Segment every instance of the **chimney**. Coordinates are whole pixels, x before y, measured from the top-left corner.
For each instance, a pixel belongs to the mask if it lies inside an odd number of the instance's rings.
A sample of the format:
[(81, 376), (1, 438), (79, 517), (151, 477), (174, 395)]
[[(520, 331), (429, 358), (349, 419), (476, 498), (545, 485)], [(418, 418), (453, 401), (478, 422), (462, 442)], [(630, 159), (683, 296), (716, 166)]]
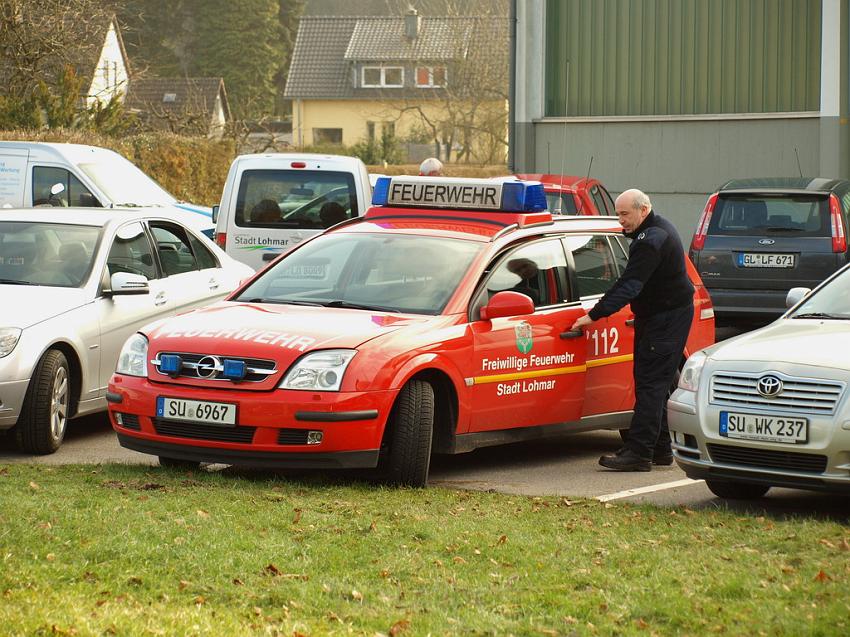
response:
[(407, 39), (413, 40), (417, 38), (419, 34), (421, 23), (421, 18), (418, 14), (418, 11), (411, 6), (404, 17), (404, 34)]

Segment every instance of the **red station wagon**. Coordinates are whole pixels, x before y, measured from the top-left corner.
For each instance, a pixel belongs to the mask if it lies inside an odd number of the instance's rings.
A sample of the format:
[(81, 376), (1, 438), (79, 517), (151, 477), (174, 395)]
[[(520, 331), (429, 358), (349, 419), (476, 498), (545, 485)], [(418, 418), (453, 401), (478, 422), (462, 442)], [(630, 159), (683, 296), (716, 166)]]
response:
[(522, 180), (538, 181), (543, 184), (547, 202), (547, 209), (554, 214), (575, 215), (616, 215), (613, 200), (606, 187), (598, 180), (593, 178), (569, 175), (545, 174), (520, 174), (515, 176)]
[[(427, 177), (384, 177), (376, 185), (372, 206), (363, 217), (340, 224), (280, 257), (223, 302), (147, 326), (127, 340), (108, 390), (112, 423), (122, 446), (158, 456), (161, 465), (182, 466), (204, 462), (314, 468), (380, 466), (389, 482), (415, 486), (426, 485), (431, 453), (462, 453), (483, 446), (593, 429), (626, 428), (633, 408), (633, 315), (627, 307), (584, 331), (569, 331), (574, 320), (594, 305), (625, 268), (628, 246), (615, 219), (608, 217), (555, 217), (546, 211), (541, 184)], [(689, 271), (695, 286), (695, 316), (686, 354), (713, 343), (714, 319), (710, 300), (689, 262)]]

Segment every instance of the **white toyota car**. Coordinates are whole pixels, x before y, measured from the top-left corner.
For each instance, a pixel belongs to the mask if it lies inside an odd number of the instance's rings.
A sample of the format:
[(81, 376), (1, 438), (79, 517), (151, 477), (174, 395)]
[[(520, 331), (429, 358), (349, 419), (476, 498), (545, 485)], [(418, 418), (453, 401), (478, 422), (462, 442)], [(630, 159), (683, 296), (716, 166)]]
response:
[(68, 419), (106, 409), (106, 388), (124, 341), (144, 323), (214, 302), (231, 292), (254, 271), (228, 256), (201, 232), (164, 217), (155, 209), (101, 209), (38, 208), (23, 210), (0, 210), (0, 430), (13, 429), (20, 449), (39, 454), (53, 453), (62, 444)]
[(770, 325), (717, 344), (692, 355), (683, 367), (678, 387), (668, 402), (668, 418), (676, 461), (689, 477), (705, 479), (710, 490), (719, 497), (744, 499), (761, 497), (773, 486), (850, 493), (850, 291), (850, 266), (844, 267), (812, 291), (796, 287), (787, 294), (790, 310)]

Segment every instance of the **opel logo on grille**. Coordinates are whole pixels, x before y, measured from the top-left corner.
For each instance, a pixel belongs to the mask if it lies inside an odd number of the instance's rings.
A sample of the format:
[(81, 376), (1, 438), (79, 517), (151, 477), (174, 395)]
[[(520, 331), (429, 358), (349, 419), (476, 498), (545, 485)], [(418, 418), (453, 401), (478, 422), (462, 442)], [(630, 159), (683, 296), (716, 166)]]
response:
[(757, 390), (759, 394), (765, 397), (775, 397), (782, 391), (783, 385), (781, 380), (777, 377), (773, 375), (765, 375), (758, 379), (757, 384)]
[(205, 356), (198, 361), (196, 370), (199, 378), (214, 378), (222, 367), (220, 359), (215, 356)]
[(771, 239), (764, 238), (759, 240), (758, 243), (762, 245), (771, 245), (775, 244), (775, 240)]

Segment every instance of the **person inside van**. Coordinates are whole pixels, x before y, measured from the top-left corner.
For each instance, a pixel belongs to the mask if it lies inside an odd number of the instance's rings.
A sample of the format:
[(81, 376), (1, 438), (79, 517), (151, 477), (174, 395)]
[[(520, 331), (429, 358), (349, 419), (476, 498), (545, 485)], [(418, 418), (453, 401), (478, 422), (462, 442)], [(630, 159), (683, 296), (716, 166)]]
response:
[(331, 201), (322, 205), (319, 214), (323, 227), (328, 228), (347, 219), (348, 216), (342, 206), (338, 203)]
[(251, 221), (254, 223), (276, 223), (281, 221), (281, 211), (279, 205), (273, 200), (268, 198), (260, 200), (251, 210)]

